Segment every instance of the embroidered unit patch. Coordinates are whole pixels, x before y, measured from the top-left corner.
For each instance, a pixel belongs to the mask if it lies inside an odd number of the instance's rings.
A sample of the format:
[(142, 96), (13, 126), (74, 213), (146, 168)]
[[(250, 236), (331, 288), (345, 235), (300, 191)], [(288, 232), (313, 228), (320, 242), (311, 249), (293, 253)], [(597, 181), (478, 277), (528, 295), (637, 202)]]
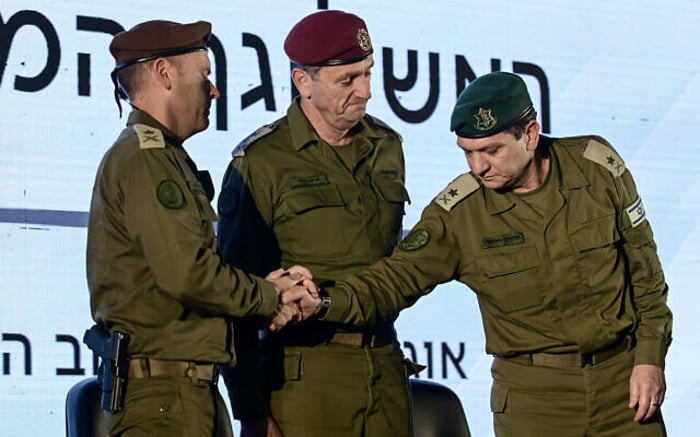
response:
[(424, 229), (414, 229), (402, 240), (398, 247), (402, 250), (407, 251), (414, 251), (419, 249), (425, 246), (429, 242), (430, 238), (429, 232)]
[(158, 200), (166, 207), (170, 209), (179, 209), (185, 205), (185, 199), (182, 191), (178, 184), (174, 180), (166, 179), (158, 185), (156, 192)]

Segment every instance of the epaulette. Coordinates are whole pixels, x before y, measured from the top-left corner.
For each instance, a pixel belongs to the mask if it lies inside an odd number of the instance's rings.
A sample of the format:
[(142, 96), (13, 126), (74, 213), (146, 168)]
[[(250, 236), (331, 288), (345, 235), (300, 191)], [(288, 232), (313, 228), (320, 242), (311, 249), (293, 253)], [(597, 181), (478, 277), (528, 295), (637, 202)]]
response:
[(374, 125), (390, 132), (397, 136), (401, 142), (403, 142), (403, 138), (401, 134), (395, 130), (390, 126), (379, 118), (366, 114), (365, 117)]
[(624, 162), (615, 150), (609, 145), (597, 139), (590, 139), (586, 145), (583, 152), (583, 157), (604, 167), (610, 171), (614, 177), (618, 177), (624, 174), (626, 167)]
[(166, 145), (162, 131), (154, 127), (143, 124), (137, 124), (132, 125), (132, 127), (138, 136), (140, 149), (165, 148)]
[(447, 211), (450, 211), (457, 203), (479, 189), (480, 185), (477, 179), (470, 173), (464, 173), (449, 183), (445, 189), (434, 198), (434, 202)]
[(234, 158), (245, 155), (245, 149), (250, 145), (273, 132), (278, 128), (277, 122), (262, 126), (246, 137), (236, 146), (232, 152), (232, 157)]

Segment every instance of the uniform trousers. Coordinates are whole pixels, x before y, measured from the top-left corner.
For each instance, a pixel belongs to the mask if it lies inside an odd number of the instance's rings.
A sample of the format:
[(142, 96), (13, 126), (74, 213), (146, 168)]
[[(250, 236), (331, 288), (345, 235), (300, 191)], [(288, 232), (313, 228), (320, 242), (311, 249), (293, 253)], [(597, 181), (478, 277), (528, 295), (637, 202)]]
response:
[(110, 436), (139, 437), (143, 436), (160, 437), (196, 437), (213, 436), (216, 420), (215, 387), (209, 381), (184, 377), (155, 376), (142, 379), (130, 379), (127, 384), (124, 409), (116, 413), (108, 414), (108, 427)]
[(411, 436), (411, 422), (408, 374), (403, 355), (395, 345), (391, 344), (374, 348), (336, 344), (331, 343), (313, 346), (286, 346), (284, 352), (284, 382), (271, 392), (271, 412), (285, 437), (364, 437)]
[(627, 350), (599, 364), (580, 367), (551, 367), (527, 365), (495, 357), (492, 366), (493, 383), (491, 393), (491, 408), (493, 415), (495, 436), (500, 437), (561, 436), (572, 437), (656, 437), (667, 436), (660, 409), (648, 422), (639, 424), (633, 420), (636, 410), (628, 408), (629, 400), (629, 381), (634, 362), (634, 350)]

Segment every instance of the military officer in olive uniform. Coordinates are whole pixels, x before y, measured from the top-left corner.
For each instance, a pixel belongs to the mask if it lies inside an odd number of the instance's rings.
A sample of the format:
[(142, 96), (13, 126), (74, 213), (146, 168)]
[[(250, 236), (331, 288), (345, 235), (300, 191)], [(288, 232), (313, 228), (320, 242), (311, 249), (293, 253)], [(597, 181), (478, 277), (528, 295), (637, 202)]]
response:
[[(401, 136), (378, 119), (365, 113), (370, 94), (370, 75), (373, 65), (373, 49), (365, 21), (353, 14), (327, 9), (305, 17), (291, 29), (283, 45), (292, 63), (291, 75), (299, 94), (288, 109), (286, 116), (258, 130), (234, 149), (232, 162), (225, 175), (219, 201), (219, 241), (224, 260), (255, 274), (298, 263), (313, 270), (314, 280), (321, 283), (360, 270), (392, 252), (402, 232), (402, 218), (408, 197), (404, 181), (404, 161)], [(241, 420), (244, 435), (325, 436), (407, 436), (411, 432), (407, 371), (393, 328), (394, 314), (386, 314), (372, 330), (353, 329), (337, 324), (315, 323), (296, 329), (287, 326), (282, 332), (266, 333), (263, 343), (264, 358), (253, 359), (258, 347), (258, 325), (248, 322), (247, 333), (237, 327), (238, 366), (226, 375), (234, 417)]]
[(231, 324), (224, 316), (273, 315), (278, 307), (278, 290), (291, 286), (294, 280), (279, 273), (271, 275), (269, 281), (226, 266), (219, 256), (212, 222), (217, 218), (210, 204), (211, 184), (196, 168), (183, 147), (184, 140), (207, 127), (210, 104), (220, 94), (208, 78), (211, 68), (207, 50), (211, 27), (207, 22), (184, 24), (158, 20), (145, 22), (115, 36), (109, 48), (117, 63), (113, 76), (118, 96), (128, 99), (133, 107), (124, 130), (105, 155), (97, 171), (89, 217), (87, 249), (87, 275), (92, 313), (95, 320), (107, 330), (125, 333), (130, 337), (128, 348), (129, 365), (123, 409), (108, 414), (110, 435), (206, 436), (215, 433), (217, 364), (234, 365), (236, 358), (233, 350)]
[[(483, 318), (487, 352), (493, 355), (491, 403), (496, 436), (664, 436), (665, 431), (660, 409), (665, 393), (664, 361), (671, 338), (672, 315), (666, 303), (668, 291), (645, 210), (630, 172), (612, 146), (598, 135), (554, 139), (541, 135), (529, 94), (521, 77), (500, 71), (476, 78), (459, 97), (451, 118), (451, 127), (472, 171), (456, 178), (424, 209), (422, 217), (390, 257), (328, 289), (323, 320), (372, 326), (377, 319), (407, 307), (437, 284), (456, 279), (475, 291)], [(319, 298), (303, 304), (306, 316), (322, 308)]]

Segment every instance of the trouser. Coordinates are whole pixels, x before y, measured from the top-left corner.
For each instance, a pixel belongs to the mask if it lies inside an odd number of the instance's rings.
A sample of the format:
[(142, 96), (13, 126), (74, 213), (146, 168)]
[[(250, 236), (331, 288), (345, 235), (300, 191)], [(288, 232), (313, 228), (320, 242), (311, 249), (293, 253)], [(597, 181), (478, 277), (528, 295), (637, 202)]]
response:
[(634, 362), (634, 349), (622, 353), (599, 364), (580, 367), (552, 367), (527, 365), (495, 357), (492, 366), (493, 383), (491, 393), (491, 407), (493, 414), (494, 430), (497, 437), (562, 436), (571, 437), (617, 437), (621, 436), (648, 437), (664, 437), (666, 433), (660, 410), (647, 422), (639, 424), (634, 421), (636, 410), (628, 408), (629, 400), (629, 381)]
[(206, 380), (181, 377), (160, 376), (141, 379), (132, 379), (128, 381), (124, 405), (124, 409), (116, 413), (108, 414), (108, 427), (110, 436), (138, 437), (142, 436), (193, 437), (213, 436), (216, 418), (215, 393), (216, 387)]
[(285, 346), (284, 363), (284, 381), (281, 387), (271, 392), (271, 412), (285, 437), (384, 437), (391, 436), (402, 437), (411, 435), (411, 421), (407, 367), (397, 346), (391, 344), (379, 347), (339, 345), (330, 343), (311, 347), (297, 346)]

